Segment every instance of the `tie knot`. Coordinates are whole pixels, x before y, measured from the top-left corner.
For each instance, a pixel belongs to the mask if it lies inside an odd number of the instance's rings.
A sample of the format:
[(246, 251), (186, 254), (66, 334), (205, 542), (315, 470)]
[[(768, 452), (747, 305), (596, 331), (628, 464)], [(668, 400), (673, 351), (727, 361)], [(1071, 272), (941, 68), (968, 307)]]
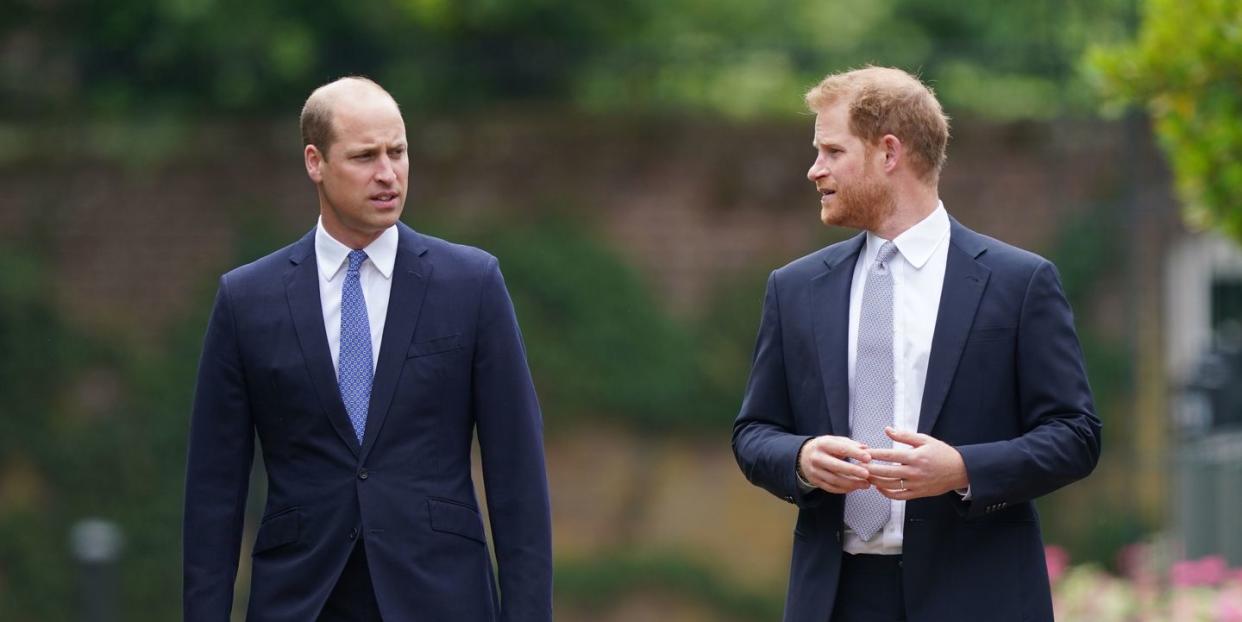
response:
[(361, 265), (368, 257), (364, 250), (353, 250), (349, 253), (348, 258), (349, 262), (348, 271), (353, 272), (357, 272), (360, 268)]
[(876, 266), (881, 266), (886, 264), (896, 255), (898, 250), (894, 243), (890, 241), (887, 241), (881, 246), (875, 259)]

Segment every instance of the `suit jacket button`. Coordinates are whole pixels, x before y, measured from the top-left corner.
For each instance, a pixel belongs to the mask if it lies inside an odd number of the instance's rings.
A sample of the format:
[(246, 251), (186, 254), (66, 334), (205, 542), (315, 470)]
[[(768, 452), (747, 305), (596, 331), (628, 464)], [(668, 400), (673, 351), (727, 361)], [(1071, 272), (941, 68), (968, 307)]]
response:
[(358, 473), (358, 478), (362, 480), (366, 480), (368, 477), (368, 471), (365, 469), (361, 469)]
[(350, 530), (350, 532), (348, 536), (348, 539), (352, 541), (356, 539), (358, 535), (358, 530), (359, 529), (355, 528)]

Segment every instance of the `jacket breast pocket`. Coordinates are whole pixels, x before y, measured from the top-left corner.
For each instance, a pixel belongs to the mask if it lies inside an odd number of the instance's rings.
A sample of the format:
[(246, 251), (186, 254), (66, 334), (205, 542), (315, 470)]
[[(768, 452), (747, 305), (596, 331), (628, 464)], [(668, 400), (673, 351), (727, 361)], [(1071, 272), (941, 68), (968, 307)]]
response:
[(413, 358), (429, 356), (453, 351), (461, 348), (461, 334), (454, 334), (446, 336), (412, 343), (407, 354), (407, 358)]
[(981, 327), (973, 329), (969, 334), (968, 341), (974, 343), (1011, 340), (1013, 339), (1016, 331), (1015, 327)]

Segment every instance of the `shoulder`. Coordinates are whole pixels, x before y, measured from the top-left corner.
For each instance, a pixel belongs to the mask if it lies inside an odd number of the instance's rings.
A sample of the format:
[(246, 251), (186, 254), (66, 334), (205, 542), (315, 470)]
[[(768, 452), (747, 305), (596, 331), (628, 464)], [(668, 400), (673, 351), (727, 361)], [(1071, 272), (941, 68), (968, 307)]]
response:
[(1043, 269), (1055, 269), (1051, 262), (1038, 254), (972, 230), (953, 220), (950, 241), (951, 245), (986, 266), (996, 276), (1019, 278), (1024, 280), (1028, 279), (1037, 271)]
[(417, 231), (400, 223), (402, 249), (411, 251), (421, 259), (433, 265), (439, 278), (456, 276), (463, 277), (478, 277), (498, 270), (498, 259), (493, 255), (479, 248), (449, 241)]
[(285, 273), (292, 267), (302, 261), (314, 261), (313, 228), (309, 233), (291, 244), (257, 259), (228, 271), (221, 278), (222, 285), (230, 290), (231, 294), (236, 295), (242, 292), (258, 289), (268, 289), (282, 280)]
[(804, 283), (821, 275), (827, 271), (841, 267), (852, 268), (854, 264), (854, 259), (862, 247), (865, 240), (865, 232), (825, 247), (796, 259), (773, 271), (772, 276), (773, 281), (791, 285)]

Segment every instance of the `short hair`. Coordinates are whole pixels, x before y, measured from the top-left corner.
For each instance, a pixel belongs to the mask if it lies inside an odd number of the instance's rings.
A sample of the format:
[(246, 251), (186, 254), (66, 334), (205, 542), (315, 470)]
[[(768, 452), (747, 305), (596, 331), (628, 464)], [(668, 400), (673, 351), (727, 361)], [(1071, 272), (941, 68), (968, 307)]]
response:
[(391, 95), (376, 82), (364, 76), (355, 75), (343, 77), (321, 86), (311, 93), (303, 106), (300, 117), (300, 128), (304, 147), (308, 145), (314, 145), (326, 161), (329, 148), (335, 139), (333, 128), (333, 107), (338, 98), (337, 91), (340, 87), (351, 83), (356, 86), (371, 86), (393, 99)]
[(812, 111), (818, 112), (840, 101), (848, 103), (850, 131), (871, 145), (876, 145), (885, 134), (893, 134), (908, 147), (914, 169), (923, 179), (936, 179), (944, 165), (949, 134), (949, 119), (930, 88), (913, 75), (900, 69), (868, 66), (863, 68), (829, 75), (805, 94), (805, 102)]

